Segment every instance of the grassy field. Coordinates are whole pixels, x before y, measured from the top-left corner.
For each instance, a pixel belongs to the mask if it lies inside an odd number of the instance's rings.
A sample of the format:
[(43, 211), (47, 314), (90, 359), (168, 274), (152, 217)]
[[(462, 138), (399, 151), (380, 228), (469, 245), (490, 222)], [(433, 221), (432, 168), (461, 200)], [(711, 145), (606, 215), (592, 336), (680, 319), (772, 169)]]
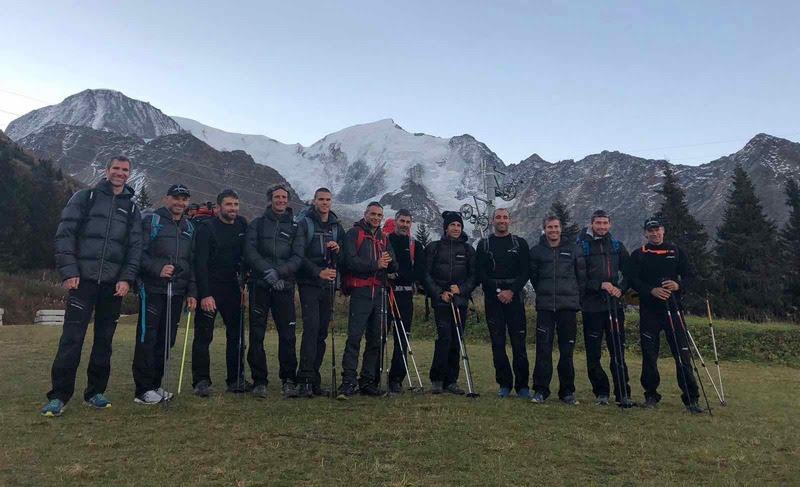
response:
[[(115, 404), (110, 410), (92, 411), (80, 404), (80, 391), (61, 418), (47, 419), (36, 414), (49, 387), (49, 370), (60, 332), (60, 328), (21, 326), (0, 328), (0, 485), (188, 485), (485, 485), (526, 484), (699, 485), (797, 484), (800, 473), (800, 427), (797, 395), (800, 372), (794, 368), (746, 362), (723, 363), (729, 407), (714, 409), (715, 416), (688, 416), (680, 404), (672, 363), (661, 360), (663, 405), (657, 410), (602, 408), (593, 405), (583, 355), (576, 355), (579, 406), (567, 407), (554, 400), (539, 406), (515, 399), (496, 399), (489, 345), (475, 340), (470, 350), (480, 399), (410, 394), (389, 398), (357, 398), (347, 401), (280, 399), (274, 373), (277, 355), (274, 331), (270, 331), (268, 355), (272, 369), (269, 400), (221, 394), (224, 334), (219, 329), (212, 353), (213, 376), (219, 391), (206, 401), (184, 393), (167, 409), (134, 405), (130, 366), (135, 329), (129, 318), (120, 324), (115, 341), (112, 376), (108, 394)], [(419, 339), (415, 347), (426, 376), (432, 353), (432, 341)], [(629, 358), (635, 399), (642, 399), (638, 381), (640, 358), (634, 354)], [(88, 346), (79, 374), (77, 392), (84, 388)], [(337, 339), (339, 354), (345, 340)]]

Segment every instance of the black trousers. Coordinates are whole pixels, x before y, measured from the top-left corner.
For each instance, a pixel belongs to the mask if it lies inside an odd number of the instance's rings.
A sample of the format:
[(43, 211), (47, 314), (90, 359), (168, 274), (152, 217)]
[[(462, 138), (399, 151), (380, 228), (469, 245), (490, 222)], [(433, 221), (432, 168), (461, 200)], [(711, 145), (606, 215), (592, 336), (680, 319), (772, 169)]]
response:
[[(154, 294), (145, 288), (144, 294), (140, 294), (140, 308), (132, 369), (135, 386), (135, 394), (138, 396), (150, 390), (158, 389), (162, 384), (164, 374), (165, 348), (165, 342), (167, 334), (166, 318), (168, 302), (166, 294)], [(183, 305), (184, 296), (173, 295), (171, 304), (172, 308), (171, 313), (172, 323), (169, 324), (169, 350), (174, 346)]]
[(326, 342), (332, 309), (332, 285), (323, 286), (311, 285), (306, 285), (299, 286), (299, 292), (303, 325), (303, 329), (300, 348), (299, 368), (297, 374), (298, 381), (319, 386), (321, 382), (321, 377), (319, 371), (323, 361), (326, 350)]
[[(381, 336), (380, 323), (384, 307), (382, 303), (382, 289), (378, 287), (373, 288), (368, 287), (354, 289), (351, 294), (349, 306), (348, 334), (342, 361), (342, 379), (343, 383), (355, 384), (357, 382), (362, 385), (379, 383)], [(357, 373), (359, 351), (362, 337), (366, 339), (362, 362), (360, 379)]]
[(610, 395), (609, 380), (601, 364), (602, 350), (602, 345), (604, 338), (610, 355), (610, 366), (614, 388), (614, 396), (618, 402), (621, 397), (621, 387), (619, 377), (622, 377), (627, 397), (630, 397), (630, 391), (628, 371), (624, 356), (625, 333), (624, 324), (624, 311), (619, 307), (615, 312), (620, 326), (620, 337), (623, 348), (623, 357), (617, 357), (616, 348), (613, 341), (616, 337), (612, 335), (608, 312), (583, 312), (583, 330), (586, 352), (588, 374), (595, 396)]
[(294, 381), (296, 377), (297, 364), (296, 349), (296, 315), (294, 303), (294, 289), (279, 291), (251, 285), (250, 290), (250, 308), (249, 349), (247, 357), (252, 373), (253, 382), (255, 386), (268, 384), (268, 371), (267, 360), (264, 344), (268, 315), (271, 310), (277, 330), (279, 342), (278, 346), (279, 376), (282, 382), (289, 380)]
[(558, 397), (563, 398), (575, 393), (575, 374), (573, 358), (577, 329), (576, 311), (568, 310), (551, 311), (547, 310), (537, 310), (536, 353), (533, 381), (533, 387), (535, 391), (541, 393), (546, 399), (550, 394), (550, 384), (553, 372), (552, 359), (552, 351), (556, 333), (558, 337), (559, 359), (557, 367), (559, 379), (559, 386)]
[[(391, 365), (389, 372), (389, 381), (395, 383), (402, 383), (406, 376), (407, 354), (408, 342), (411, 337), (411, 327), (413, 315), (413, 291), (395, 291), (394, 296), (400, 312), (403, 327), (402, 329), (396, 320), (392, 319), (394, 329), (391, 333), (394, 342)], [(403, 328), (405, 329), (405, 336), (403, 336)], [(394, 316), (391, 312), (389, 316)]]
[(74, 393), (75, 381), (87, 328), (94, 311), (95, 317), (93, 343), (87, 371), (88, 384), (83, 397), (87, 400), (96, 394), (105, 392), (110, 374), (110, 370), (113, 338), (119, 316), (122, 298), (114, 296), (116, 284), (98, 284), (87, 279), (81, 279), (79, 287), (69, 291), (67, 305), (62, 333), (51, 371), (52, 388), (47, 394), (48, 400), (57, 399), (67, 403)]
[(240, 321), (242, 316), (241, 290), (237, 282), (227, 283), (215, 283), (211, 282), (211, 294), (216, 303), (217, 311), (205, 312), (198, 306), (194, 322), (194, 335), (192, 345), (192, 386), (204, 380), (211, 384), (209, 347), (213, 340), (215, 318), (218, 312), (222, 317), (225, 326), (226, 342), (226, 383), (231, 386), (244, 378), (244, 358), (245, 350), (244, 323)]
[[(659, 308), (644, 306), (640, 308), (640, 336), (643, 361), (641, 377), (641, 384), (644, 389), (646, 399), (652, 398), (659, 402), (662, 396), (656, 391), (661, 381), (657, 365), (660, 346), (660, 334), (663, 329), (673, 358), (675, 362), (677, 380), (681, 391), (681, 398), (684, 404), (697, 401), (699, 395), (697, 386), (691, 365), (691, 356), (687, 339), (674, 307), (671, 310), (672, 324), (670, 324), (666, 306)], [(689, 397), (685, 395), (688, 390)], [(684, 368), (681, 370), (681, 362)], [(680, 352), (680, 363), (678, 358)]]
[[(434, 306), (434, 316), (437, 328), (437, 338), (435, 342), (434, 355), (429, 375), (430, 380), (442, 382), (444, 386), (457, 382), (460, 370), (460, 350), (456, 328), (456, 323), (453, 316), (453, 311), (449, 303), (440, 303)], [(467, 317), (467, 304), (456, 307), (460, 313), (462, 325), (460, 329), (461, 337), (465, 339), (463, 325)]]
[[(484, 299), (487, 325), (490, 334), (493, 360), (496, 381), (500, 387), (514, 388), (517, 392), (528, 387), (529, 363), (526, 347), (527, 325), (524, 304), (518, 293), (515, 293), (513, 300), (507, 304), (501, 303), (495, 295), (485, 295)], [(506, 336), (507, 334), (511, 345), (513, 363), (513, 370), (506, 353)]]

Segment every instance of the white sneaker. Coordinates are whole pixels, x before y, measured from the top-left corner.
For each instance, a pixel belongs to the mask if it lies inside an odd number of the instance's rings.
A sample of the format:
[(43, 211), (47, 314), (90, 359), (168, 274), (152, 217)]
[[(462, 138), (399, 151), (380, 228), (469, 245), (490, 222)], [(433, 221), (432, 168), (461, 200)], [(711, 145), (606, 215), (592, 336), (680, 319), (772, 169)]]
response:
[(138, 404), (148, 405), (152, 405), (160, 403), (164, 398), (155, 390), (149, 390), (134, 399), (134, 402)]
[(168, 401), (172, 399), (174, 395), (173, 393), (169, 392), (164, 389), (160, 387), (154, 391), (161, 396), (165, 401)]

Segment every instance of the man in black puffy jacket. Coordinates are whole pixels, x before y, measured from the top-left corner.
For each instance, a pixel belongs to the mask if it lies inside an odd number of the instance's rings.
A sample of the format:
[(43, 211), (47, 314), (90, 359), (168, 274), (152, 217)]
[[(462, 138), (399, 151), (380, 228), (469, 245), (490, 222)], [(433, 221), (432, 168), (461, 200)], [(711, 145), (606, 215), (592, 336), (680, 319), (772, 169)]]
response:
[[(383, 217), (383, 207), (377, 202), (369, 202), (362, 218), (345, 235), (343, 250), (343, 265), (347, 270), (342, 283), (344, 290), (350, 293), (348, 333), (342, 360), (342, 382), (338, 392), (338, 398), (347, 399), (359, 390), (363, 395), (376, 396), (384, 394), (379, 386), (380, 376), (381, 322), (388, 312), (388, 303), (386, 297), (387, 274), (397, 270), (394, 252), (381, 228)], [(360, 377), (358, 375), (358, 356), (362, 337), (366, 340)]]
[[(596, 398), (595, 405), (608, 405), (610, 390), (609, 380), (601, 364), (602, 344), (604, 337), (609, 351), (614, 392), (617, 403), (622, 407), (628, 408), (635, 405), (630, 399), (629, 377), (624, 355), (625, 332), (624, 325), (625, 318), (622, 297), (627, 287), (623, 274), (629, 255), (623, 243), (612, 238), (610, 231), (612, 225), (610, 216), (603, 210), (597, 210), (592, 215), (589, 228), (585, 228), (579, 237), (578, 243), (584, 254), (587, 276), (582, 297), (582, 311), (588, 374)], [(611, 316), (619, 323), (620, 328), (619, 333), (612, 333)], [(618, 356), (614, 343), (618, 337), (622, 344), (622, 355)]]
[(245, 259), (252, 270), (250, 284), (250, 326), (248, 359), (253, 379), (253, 395), (264, 399), (267, 394), (268, 372), (264, 343), (268, 313), (272, 312), (278, 335), (279, 377), (282, 382), (282, 393), (285, 398), (297, 397), (296, 382), (297, 361), (296, 348), (296, 315), (294, 301), (295, 274), (302, 264), (302, 256), (295, 252), (297, 229), (289, 203), (290, 194), (286, 186), (279, 184), (270, 188), (266, 193), (270, 202), (263, 215), (254, 219), (247, 229), (244, 251)]
[[(476, 277), (483, 287), (486, 318), (491, 338), (493, 359), (496, 380), (499, 386), (497, 396), (503, 398), (508, 397), (513, 387), (519, 398), (530, 399), (530, 390), (528, 386), (529, 364), (526, 348), (527, 326), (524, 303), (524, 286), (528, 279), (529, 246), (525, 239), (510, 233), (511, 218), (508, 209), (498, 207), (493, 214), (494, 233), (478, 242), (476, 254)], [(505, 349), (507, 333), (510, 341), (513, 357), (513, 374)]]
[(88, 325), (95, 311), (94, 340), (87, 370), (88, 382), (84, 395), (85, 402), (95, 408), (107, 408), (112, 404), (104, 395), (110, 373), (110, 361), (113, 337), (119, 316), (122, 299), (134, 284), (138, 273), (142, 249), (140, 212), (132, 200), (135, 191), (125, 184), (130, 175), (131, 161), (123, 156), (116, 156), (106, 165), (105, 178), (93, 188), (76, 192), (63, 210), (55, 239), (56, 263), (63, 286), (69, 293), (61, 338), (51, 372), (52, 388), (47, 395), (49, 401), (41, 410), (42, 416), (60, 416), (65, 405), (73, 395), (77, 370)]
[[(170, 187), (164, 199), (165, 205), (143, 219), (142, 228), (144, 242), (140, 275), (140, 308), (132, 369), (135, 386), (135, 403), (149, 405), (172, 399), (172, 394), (163, 387), (165, 363), (165, 348), (171, 349), (174, 345), (184, 300), (190, 310), (195, 310), (197, 293), (194, 272), (194, 227), (184, 213), (190, 194), (185, 185), (177, 184)], [(168, 302), (168, 284), (171, 280), (173, 293), (172, 300)], [(171, 308), (171, 322), (167, 322), (167, 307)]]
[(463, 395), (465, 391), (458, 386), (460, 351), (455, 328), (456, 324), (451, 306), (451, 302), (455, 305), (462, 321), (460, 331), (463, 336), (469, 298), (476, 284), (475, 267), (475, 250), (468, 244), (466, 236), (463, 231), (463, 221), (459, 212), (446, 211), (442, 214), (444, 234), (440, 240), (432, 243), (426, 250), (426, 264), (424, 280), (425, 287), (434, 304), (434, 314), (437, 330), (433, 362), (430, 370), (431, 390), (432, 394), (439, 394), (445, 391), (458, 395)]
[(536, 355), (533, 382), (534, 394), (531, 402), (538, 403), (544, 402), (550, 394), (549, 386), (552, 376), (552, 351), (555, 334), (558, 333), (559, 360), (558, 365), (559, 387), (558, 396), (562, 402), (571, 405), (578, 404), (575, 395), (573, 354), (577, 329), (576, 315), (581, 306), (580, 299), (586, 278), (584, 257), (580, 248), (574, 243), (561, 238), (561, 222), (556, 216), (546, 216), (543, 222), (544, 234), (530, 252), (530, 279), (536, 294), (537, 326), (536, 345)]
[(297, 275), (303, 323), (303, 330), (300, 348), (300, 359), (297, 374), (297, 391), (299, 396), (308, 398), (327, 395), (321, 384), (320, 370), (326, 350), (326, 340), (333, 307), (333, 301), (337, 275), (336, 267), (341, 254), (340, 249), (344, 240), (344, 231), (335, 213), (331, 210), (332, 202), (332, 192), (326, 188), (320, 188), (315, 191), (313, 206), (298, 221), (298, 237), (295, 241), (295, 253), (303, 256), (303, 263)]

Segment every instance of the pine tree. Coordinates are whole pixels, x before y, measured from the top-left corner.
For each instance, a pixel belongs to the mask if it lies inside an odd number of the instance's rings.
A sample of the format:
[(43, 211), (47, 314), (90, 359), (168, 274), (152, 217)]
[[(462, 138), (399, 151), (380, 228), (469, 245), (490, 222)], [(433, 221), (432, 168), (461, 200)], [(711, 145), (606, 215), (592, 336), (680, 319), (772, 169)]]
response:
[(141, 189), (138, 193), (136, 198), (136, 202), (140, 209), (144, 209), (152, 207), (152, 202), (148, 192), (147, 187), (143, 185)]
[(715, 309), (723, 315), (761, 321), (784, 313), (783, 304), (781, 270), (781, 250), (775, 224), (766, 217), (750, 177), (738, 164), (734, 171), (732, 190), (728, 196), (723, 221), (717, 232), (715, 255), (719, 288)]
[(415, 233), (415, 238), (426, 247), (430, 244), (431, 240), (430, 234), (427, 225), (423, 223), (419, 224)]
[(710, 289), (712, 265), (711, 254), (708, 248), (709, 237), (703, 226), (689, 211), (684, 190), (680, 187), (677, 177), (671, 167), (667, 165), (664, 170), (664, 182), (662, 187), (655, 191), (664, 198), (658, 214), (664, 224), (666, 240), (675, 244), (688, 255), (688, 259), (694, 274), (692, 285), (684, 300), (684, 306), (693, 311), (700, 312), (704, 311), (704, 301), (706, 294)]
[(785, 284), (786, 302), (791, 308), (792, 315), (795, 320), (800, 319), (800, 280), (798, 276), (800, 269), (800, 187), (796, 180), (789, 178), (785, 186), (786, 202), (790, 209), (790, 215), (781, 233), (785, 259)]
[(561, 237), (563, 241), (573, 242), (575, 241), (580, 230), (577, 224), (571, 221), (571, 216), (565, 204), (560, 201), (560, 199), (556, 199), (551, 205), (550, 212), (560, 220), (562, 229), (562, 235)]

